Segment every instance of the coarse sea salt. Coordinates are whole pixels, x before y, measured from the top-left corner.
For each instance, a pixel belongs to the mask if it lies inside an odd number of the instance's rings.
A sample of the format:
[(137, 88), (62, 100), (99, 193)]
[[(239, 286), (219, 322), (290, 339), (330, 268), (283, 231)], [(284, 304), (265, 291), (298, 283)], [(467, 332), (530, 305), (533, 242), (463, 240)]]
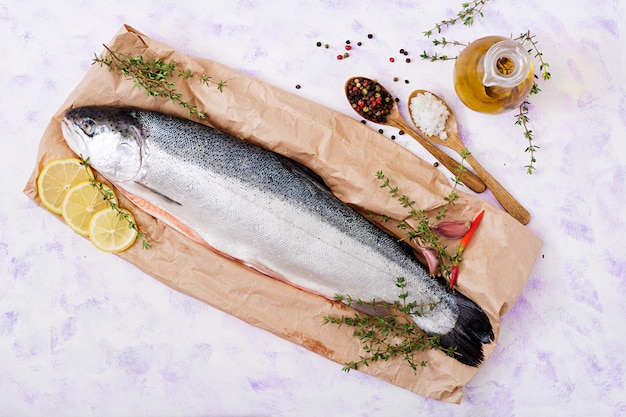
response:
[(430, 92), (424, 92), (412, 97), (409, 104), (412, 118), (415, 125), (424, 133), (429, 136), (437, 136), (441, 139), (447, 139), (447, 134), (444, 129), (448, 118), (450, 114), (446, 105), (439, 99)]

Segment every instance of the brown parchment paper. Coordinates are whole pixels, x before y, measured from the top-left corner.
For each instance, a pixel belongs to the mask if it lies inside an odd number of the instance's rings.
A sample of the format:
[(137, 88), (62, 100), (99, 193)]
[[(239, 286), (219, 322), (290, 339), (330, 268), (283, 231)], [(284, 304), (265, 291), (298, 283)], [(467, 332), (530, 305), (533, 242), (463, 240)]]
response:
[[(436, 211), (450, 191), (449, 180), (430, 165), (355, 119), (287, 92), (210, 60), (189, 57), (141, 33), (125, 24), (108, 45), (112, 49), (152, 58), (176, 61), (181, 68), (229, 82), (222, 92), (193, 81), (179, 81), (175, 87), (208, 115), (208, 124), (297, 160), (317, 172), (338, 197), (364, 214), (383, 213), (395, 219), (404, 219), (408, 213), (380, 185), (374, 174), (381, 170), (406, 194), (416, 201), (415, 207)], [(323, 316), (349, 313), (349, 308), (272, 279), (205, 249), (136, 208), (118, 193), (122, 205), (132, 209), (140, 229), (147, 233), (152, 248), (144, 251), (139, 243), (118, 255), (167, 285), (254, 325), (341, 364), (354, 360), (364, 353), (348, 327), (323, 324)], [(471, 220), (483, 208), (486, 213), (461, 263), (458, 288), (481, 306), (490, 318), (497, 339), (501, 318), (516, 301), (526, 283), (542, 244), (541, 240), (503, 211), (471, 195), (460, 192), (461, 198), (448, 215), (448, 219)], [(131, 82), (95, 64), (52, 118), (41, 140), (35, 168), (23, 191), (40, 205), (35, 182), (41, 168), (51, 159), (73, 156), (62, 137), (60, 122), (67, 109), (85, 105), (128, 105), (188, 117), (184, 109), (165, 100), (149, 98)], [(460, 403), (462, 388), (480, 369), (466, 366), (436, 350), (422, 353), (418, 360), (428, 360), (427, 366), (414, 371), (400, 359), (374, 363), (361, 371), (421, 395), (442, 401)], [(484, 348), (486, 360), (495, 348), (495, 341)], [(388, 231), (402, 238), (402, 232), (389, 226)]]

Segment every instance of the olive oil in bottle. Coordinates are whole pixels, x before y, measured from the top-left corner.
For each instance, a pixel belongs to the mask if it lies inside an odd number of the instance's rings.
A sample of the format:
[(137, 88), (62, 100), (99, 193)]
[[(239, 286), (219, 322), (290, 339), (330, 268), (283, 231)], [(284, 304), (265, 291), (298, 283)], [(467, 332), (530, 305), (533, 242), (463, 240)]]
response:
[(470, 109), (484, 113), (498, 113), (508, 110), (517, 108), (527, 96), (533, 84), (533, 64), (530, 56), (521, 44), (509, 38), (498, 36), (488, 36), (475, 41), (461, 51), (456, 61), (454, 69), (454, 86), (459, 99)]

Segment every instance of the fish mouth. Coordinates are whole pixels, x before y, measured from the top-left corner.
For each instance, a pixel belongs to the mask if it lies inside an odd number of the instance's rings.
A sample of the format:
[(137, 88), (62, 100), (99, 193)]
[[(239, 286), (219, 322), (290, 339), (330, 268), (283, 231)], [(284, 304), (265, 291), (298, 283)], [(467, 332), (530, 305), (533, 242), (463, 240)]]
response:
[(85, 144), (85, 143), (80, 134), (77, 127), (70, 121), (64, 118), (61, 123), (61, 129), (65, 140), (68, 145), (73, 152), (80, 156), (84, 159), (90, 156), (85, 154), (87, 150)]

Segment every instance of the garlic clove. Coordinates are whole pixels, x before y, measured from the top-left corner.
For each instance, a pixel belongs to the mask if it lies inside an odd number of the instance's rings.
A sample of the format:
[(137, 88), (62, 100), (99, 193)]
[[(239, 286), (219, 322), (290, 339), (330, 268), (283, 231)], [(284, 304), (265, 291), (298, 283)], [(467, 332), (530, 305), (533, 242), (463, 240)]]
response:
[(437, 233), (443, 236), (448, 238), (457, 239), (462, 237), (466, 234), (469, 229), (468, 223), (459, 221), (445, 221), (447, 222), (442, 222), (432, 227)]
[(433, 249), (425, 248), (418, 249), (425, 259), (429, 270), (429, 275), (433, 276), (437, 274), (440, 264), (440, 260), (437, 251)]

